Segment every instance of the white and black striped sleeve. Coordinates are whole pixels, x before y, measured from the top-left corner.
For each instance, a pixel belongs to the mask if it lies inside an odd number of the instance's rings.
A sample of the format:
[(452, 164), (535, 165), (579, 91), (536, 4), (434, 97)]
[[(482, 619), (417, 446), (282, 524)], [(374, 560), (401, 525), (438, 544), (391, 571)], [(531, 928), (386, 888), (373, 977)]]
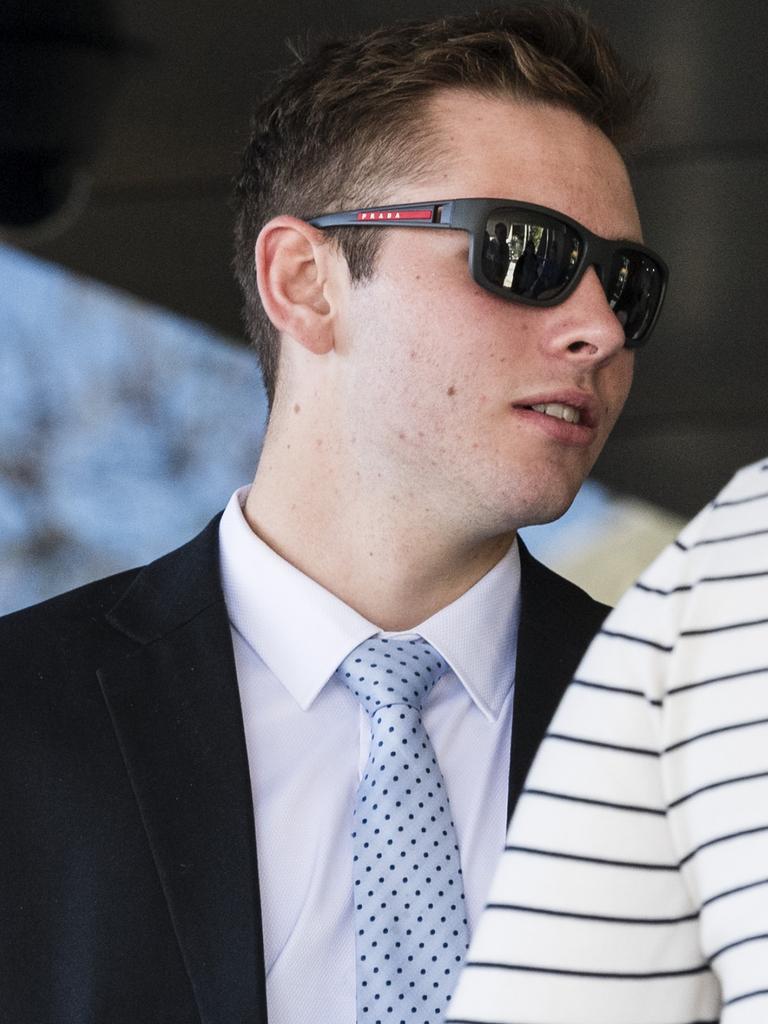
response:
[(764, 1024), (768, 1019), (768, 463), (743, 470), (659, 558), (620, 602), (591, 646), (563, 700), (532, 768), (447, 1018), (453, 1024), (650, 1024)]

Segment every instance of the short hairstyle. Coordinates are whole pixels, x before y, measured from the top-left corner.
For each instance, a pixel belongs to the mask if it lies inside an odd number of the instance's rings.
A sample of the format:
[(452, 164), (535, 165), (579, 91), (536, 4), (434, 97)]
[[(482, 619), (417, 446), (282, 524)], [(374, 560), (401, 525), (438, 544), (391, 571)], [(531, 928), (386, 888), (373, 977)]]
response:
[[(261, 307), (254, 264), (254, 246), (263, 224), (280, 213), (303, 219), (342, 208), (356, 208), (384, 203), (388, 189), (422, 174), (435, 163), (437, 143), (423, 114), (428, 101), (438, 91), (462, 89), (488, 96), (550, 103), (574, 111), (599, 128), (620, 148), (627, 141), (646, 92), (646, 83), (623, 67), (611, 44), (583, 13), (569, 4), (527, 3), (472, 14), (406, 22), (349, 38), (326, 40), (308, 55), (298, 55), (256, 107), (235, 190), (236, 232), (235, 271), (243, 292), (245, 325), (260, 360), (270, 406), (274, 397), (279, 359), (279, 335)], [(341, 227), (323, 232), (343, 252), (353, 283), (371, 278), (382, 234), (373, 229)]]

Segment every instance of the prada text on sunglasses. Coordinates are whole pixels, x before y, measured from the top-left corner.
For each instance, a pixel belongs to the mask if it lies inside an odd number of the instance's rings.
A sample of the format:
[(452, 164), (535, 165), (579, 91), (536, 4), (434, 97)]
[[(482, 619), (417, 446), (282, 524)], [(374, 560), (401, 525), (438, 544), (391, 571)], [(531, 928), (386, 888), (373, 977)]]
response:
[(594, 265), (609, 304), (624, 328), (626, 347), (637, 347), (647, 340), (657, 320), (665, 292), (667, 269), (664, 261), (649, 248), (633, 242), (603, 239), (567, 216), (549, 208), (503, 199), (475, 198), (385, 206), (326, 214), (311, 218), (309, 223), (319, 228), (345, 226), (461, 229), (470, 234), (469, 265), (473, 279), (483, 288), (510, 301), (538, 307), (554, 306), (567, 300), (588, 268)]

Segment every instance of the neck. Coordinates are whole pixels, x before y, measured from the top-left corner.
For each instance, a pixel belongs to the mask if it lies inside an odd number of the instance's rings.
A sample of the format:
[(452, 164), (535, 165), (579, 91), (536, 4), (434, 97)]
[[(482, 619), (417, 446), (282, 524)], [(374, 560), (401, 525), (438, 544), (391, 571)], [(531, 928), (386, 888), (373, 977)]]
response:
[(273, 550), (384, 631), (410, 630), (468, 590), (502, 558), (514, 540), (514, 532), (483, 538), (467, 536), (467, 530), (451, 520), (449, 501), (446, 510), (428, 495), (417, 493), (385, 473), (366, 472), (345, 456), (354, 444), (353, 437), (343, 452), (329, 440), (330, 432), (318, 433), (311, 445), (268, 430), (261, 459), (245, 508), (247, 523)]

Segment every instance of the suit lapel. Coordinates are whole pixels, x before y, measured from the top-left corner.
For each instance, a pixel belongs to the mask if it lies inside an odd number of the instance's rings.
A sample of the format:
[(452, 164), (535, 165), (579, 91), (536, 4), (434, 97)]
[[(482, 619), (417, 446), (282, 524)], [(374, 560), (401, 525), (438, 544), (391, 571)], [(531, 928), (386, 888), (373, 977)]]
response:
[(600, 626), (609, 609), (591, 599), (583, 591), (548, 569), (532, 557), (520, 541), (521, 559), (521, 607), (516, 666), (508, 805), (508, 819), (511, 816), (533, 759), (566, 687), (573, 675), (589, 642)]
[(138, 644), (134, 654), (103, 667), (98, 675), (136, 798), (203, 1024), (266, 1024), (266, 1005), (253, 812), (248, 765), (229, 625), (218, 579), (218, 534), (216, 520), (195, 541), (144, 569), (108, 619)]

